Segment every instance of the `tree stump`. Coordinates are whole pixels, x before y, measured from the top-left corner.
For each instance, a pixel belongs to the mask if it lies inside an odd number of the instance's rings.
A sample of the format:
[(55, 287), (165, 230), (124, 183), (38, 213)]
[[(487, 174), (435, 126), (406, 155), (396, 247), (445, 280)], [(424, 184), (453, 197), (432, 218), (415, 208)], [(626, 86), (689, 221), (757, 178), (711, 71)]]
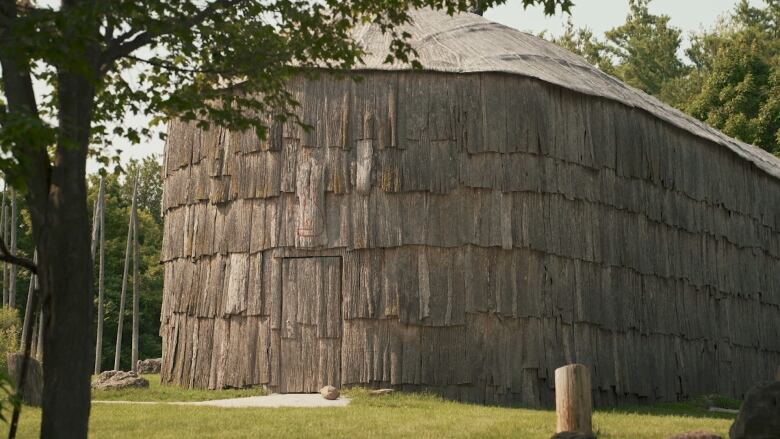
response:
[[(19, 390), (25, 403), (34, 406), (40, 406), (42, 401), (43, 379), (43, 373), (41, 365), (35, 358), (29, 358), (24, 387)], [(19, 381), (21, 372), (24, 355), (20, 353), (8, 353), (7, 357), (8, 373), (16, 387)]]
[(584, 365), (578, 364), (572, 364), (556, 369), (555, 374), (555, 388), (557, 421), (556, 432), (576, 432), (588, 434), (592, 434), (592, 424), (591, 420), (592, 410), (591, 382), (588, 369)]

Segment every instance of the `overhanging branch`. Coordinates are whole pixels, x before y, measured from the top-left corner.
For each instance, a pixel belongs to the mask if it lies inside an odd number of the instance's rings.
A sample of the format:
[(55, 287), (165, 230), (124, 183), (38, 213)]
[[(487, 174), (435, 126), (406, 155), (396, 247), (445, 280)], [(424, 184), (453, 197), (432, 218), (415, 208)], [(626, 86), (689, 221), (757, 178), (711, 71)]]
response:
[(221, 8), (228, 8), (244, 0), (216, 0), (205, 7), (199, 12), (191, 16), (180, 17), (179, 19), (169, 23), (163, 23), (159, 28), (164, 30), (154, 31), (140, 31), (132, 29), (118, 36), (110, 42), (108, 46), (101, 55), (101, 71), (106, 72), (111, 64), (118, 59), (127, 56), (136, 50), (141, 48), (153, 42), (155, 38), (171, 33), (174, 29), (187, 29), (197, 25), (203, 22)]
[(37, 274), (37, 266), (32, 260), (22, 257), (11, 254), (8, 249), (3, 239), (0, 237), (0, 261), (7, 262), (25, 268), (34, 274)]

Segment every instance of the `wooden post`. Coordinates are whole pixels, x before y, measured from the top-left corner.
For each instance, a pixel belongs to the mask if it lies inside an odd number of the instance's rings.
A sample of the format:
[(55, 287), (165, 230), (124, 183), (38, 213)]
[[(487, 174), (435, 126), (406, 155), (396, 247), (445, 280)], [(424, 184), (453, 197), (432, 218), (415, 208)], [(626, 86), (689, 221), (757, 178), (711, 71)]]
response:
[(776, 381), (780, 382), (780, 366), (778, 366), (775, 373), (775, 381)]
[(128, 232), (126, 246), (126, 252), (120, 298), (120, 303), (115, 351), (114, 370), (120, 370), (120, 360), (122, 339), (123, 323), (123, 317), (125, 304), (127, 280), (129, 268), (129, 264), (131, 253), (131, 248), (135, 207), (137, 191), (137, 177), (134, 183), (131, 207), (131, 213), (128, 228)]
[[(12, 187), (10, 191), (11, 199), (11, 208), (10, 231), (10, 253), (15, 256), (17, 253), (17, 203), (15, 190)], [(9, 295), (8, 304), (10, 308), (15, 308), (17, 294), (16, 290), (17, 272), (17, 264), (10, 264)]]
[[(0, 237), (4, 242), (8, 237), (7, 231), (8, 215), (7, 203), (6, 202), (7, 187), (3, 187), (2, 204), (0, 215), (0, 228), (2, 229), (0, 232)], [(2, 302), (3, 306), (8, 305), (8, 290), (9, 292), (8, 283), (9, 265), (7, 262), (3, 262), (3, 284), (2, 295), (3, 293)]]
[(570, 364), (555, 370), (555, 388), (557, 421), (556, 432), (576, 432), (592, 434), (592, 425), (591, 421), (592, 409), (591, 381), (588, 369), (583, 364)]
[[(133, 232), (133, 292), (132, 333), (131, 362), (131, 371), (137, 372), (137, 367), (139, 344), (139, 314), (140, 310), (139, 305), (139, 281), (139, 260), (140, 256), (138, 234), (138, 225), (137, 202), (135, 201), (136, 195), (134, 195), (134, 201), (132, 206)], [(134, 186), (134, 194), (136, 193), (139, 176), (138, 170), (135, 177), (136, 182)]]
[[(98, 375), (101, 371), (102, 355), (103, 325), (104, 314), (105, 266), (105, 185), (104, 178), (101, 176), (97, 202), (96, 205), (97, 215), (94, 220), (97, 226), (99, 234), (99, 258), (98, 281), (98, 305), (95, 356), (94, 373)], [(94, 261), (95, 246), (95, 242), (93, 242), (92, 254)], [(93, 226), (93, 241), (96, 238)]]
[[(30, 319), (35, 318), (33, 307), (35, 304), (33, 297), (35, 290), (35, 285), (37, 281), (36, 275), (30, 273), (30, 279), (25, 309), (21, 338), (21, 347), (20, 352), (26, 352), (26, 343), (28, 343), (28, 331), (30, 331)], [(37, 262), (37, 249), (33, 255), (33, 262)], [(29, 335), (34, 337), (34, 333)]]
[(42, 304), (42, 300), (38, 300), (39, 315), (38, 324), (37, 339), (35, 357), (39, 362), (43, 362), (43, 357), (44, 353), (43, 349), (44, 325), (44, 309)]

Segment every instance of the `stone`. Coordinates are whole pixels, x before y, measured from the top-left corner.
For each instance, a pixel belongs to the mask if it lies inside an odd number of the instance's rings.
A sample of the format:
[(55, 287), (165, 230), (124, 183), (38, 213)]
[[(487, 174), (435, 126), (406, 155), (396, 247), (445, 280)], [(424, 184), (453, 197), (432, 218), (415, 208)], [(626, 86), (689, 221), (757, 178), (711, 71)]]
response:
[(566, 432), (560, 432), (553, 435), (550, 439), (596, 439), (595, 435), (591, 433), (576, 432), (572, 431)]
[(113, 370), (102, 372), (92, 384), (92, 389), (103, 390), (113, 390), (129, 388), (149, 388), (149, 381), (133, 372), (117, 371)]
[(159, 374), (161, 369), (162, 359), (160, 358), (155, 358), (153, 359), (138, 360), (136, 367), (137, 373), (142, 374)]
[(374, 390), (369, 392), (370, 397), (371, 396), (382, 396), (392, 394), (394, 391), (394, 389), (377, 389), (379, 390)]
[[(20, 391), (23, 401), (28, 404), (34, 406), (40, 406), (42, 401), (43, 379), (43, 373), (41, 365), (36, 359), (29, 357), (24, 386)], [(15, 386), (19, 382), (24, 355), (21, 353), (10, 353), (6, 354), (8, 373)]]
[(669, 437), (668, 439), (724, 439), (718, 435), (713, 432), (704, 430), (696, 430), (694, 431), (684, 432)]
[(735, 421), (730, 428), (729, 435), (731, 439), (780, 439), (780, 382), (774, 382), (761, 384), (751, 389), (747, 394)]
[(324, 399), (331, 400), (335, 400), (339, 398), (340, 394), (339, 390), (335, 386), (325, 385), (320, 391), (320, 393)]

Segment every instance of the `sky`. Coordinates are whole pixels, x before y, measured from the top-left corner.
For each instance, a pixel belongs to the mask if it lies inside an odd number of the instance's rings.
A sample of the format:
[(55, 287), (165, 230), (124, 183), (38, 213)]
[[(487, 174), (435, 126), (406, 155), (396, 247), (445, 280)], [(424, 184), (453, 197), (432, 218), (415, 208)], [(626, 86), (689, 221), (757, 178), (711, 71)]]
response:
[[(688, 46), (688, 34), (712, 27), (720, 17), (729, 13), (737, 4), (739, 0), (654, 0), (650, 5), (651, 12), (655, 14), (665, 14), (671, 16), (671, 24), (683, 31), (684, 38), (683, 45)], [(546, 31), (551, 36), (558, 36), (562, 34), (568, 16), (562, 13), (549, 17), (545, 16), (541, 7), (531, 7), (524, 11), (520, 0), (508, 0), (506, 4), (489, 10), (484, 14), (486, 18), (511, 27), (536, 34)], [(623, 23), (628, 13), (628, 0), (574, 0), (575, 5), (571, 12), (571, 18), (576, 28), (589, 27), (598, 38), (602, 37), (604, 32)], [(161, 158), (163, 150), (163, 142), (155, 138), (150, 141), (138, 145), (132, 146), (121, 140), (117, 141), (114, 147), (122, 150), (121, 156), (123, 163), (132, 158), (138, 159), (155, 153)], [(142, 126), (147, 122), (144, 116), (128, 118), (128, 122), (136, 126)], [(97, 163), (89, 162), (87, 171), (92, 172), (98, 169)], [(763, 6), (763, 0), (749, 0), (753, 6)]]

